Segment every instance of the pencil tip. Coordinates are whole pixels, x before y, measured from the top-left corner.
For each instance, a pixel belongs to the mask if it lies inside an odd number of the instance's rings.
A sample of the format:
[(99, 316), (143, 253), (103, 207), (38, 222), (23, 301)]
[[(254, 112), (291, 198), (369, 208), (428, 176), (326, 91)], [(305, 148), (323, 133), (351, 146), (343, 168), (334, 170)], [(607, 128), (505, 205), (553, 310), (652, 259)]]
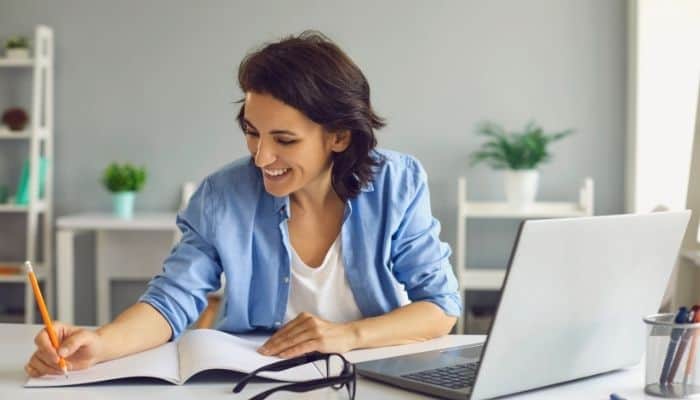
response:
[(25, 261), (24, 265), (27, 272), (33, 272), (33, 268), (31, 262), (29, 261)]

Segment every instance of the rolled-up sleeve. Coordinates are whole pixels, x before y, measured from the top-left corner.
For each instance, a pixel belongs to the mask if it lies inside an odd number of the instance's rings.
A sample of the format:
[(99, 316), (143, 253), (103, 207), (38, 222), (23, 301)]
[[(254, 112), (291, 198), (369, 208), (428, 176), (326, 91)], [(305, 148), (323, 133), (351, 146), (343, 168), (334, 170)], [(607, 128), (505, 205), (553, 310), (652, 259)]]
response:
[(172, 328), (172, 339), (177, 338), (185, 328), (195, 321), (207, 305), (207, 294), (219, 288), (222, 269), (217, 251), (213, 244), (213, 219), (212, 212), (215, 202), (210, 182), (205, 179), (192, 196), (187, 207), (177, 215), (176, 223), (183, 235), (164, 262), (162, 272), (150, 281), (146, 291), (138, 301), (150, 304), (162, 314)]
[(408, 174), (406, 182), (408, 197), (402, 217), (397, 229), (392, 235), (392, 253), (393, 273), (397, 280), (403, 284), (411, 301), (428, 301), (438, 306), (448, 315), (457, 317), (461, 314), (462, 304), (455, 275), (449, 262), (451, 251), (448, 245), (439, 240), (440, 224), (432, 215), (426, 172), (415, 159), (407, 158), (407, 166)]

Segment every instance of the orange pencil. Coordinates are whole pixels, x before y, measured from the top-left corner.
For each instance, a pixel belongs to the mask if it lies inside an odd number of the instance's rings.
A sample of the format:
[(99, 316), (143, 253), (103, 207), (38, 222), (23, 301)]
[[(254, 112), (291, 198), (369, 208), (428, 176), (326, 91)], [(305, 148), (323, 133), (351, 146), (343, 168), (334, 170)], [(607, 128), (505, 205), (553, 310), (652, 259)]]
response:
[[(45, 328), (49, 336), (52, 346), (58, 351), (60, 345), (57, 336), (53, 327), (52, 321), (47, 309), (39, 286), (30, 261), (26, 261), (24, 265), (27, 271), (28, 275), (42, 318), (44, 322)], [(64, 373), (67, 378), (67, 368), (65, 360), (59, 356), (59, 365)]]

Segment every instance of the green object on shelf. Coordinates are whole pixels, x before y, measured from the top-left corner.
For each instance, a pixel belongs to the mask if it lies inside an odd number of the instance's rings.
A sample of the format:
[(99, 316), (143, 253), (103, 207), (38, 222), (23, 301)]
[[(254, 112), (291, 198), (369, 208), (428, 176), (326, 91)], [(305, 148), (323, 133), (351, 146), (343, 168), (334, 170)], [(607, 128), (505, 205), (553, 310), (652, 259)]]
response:
[(131, 219), (133, 216), (134, 208), (135, 192), (131, 191), (124, 191), (120, 192), (115, 192), (112, 194), (113, 206), (113, 213), (120, 218), (125, 219)]
[[(29, 196), (30, 172), (29, 161), (25, 159), (23, 165), (16, 197), (15, 203), (19, 205), (27, 205), (29, 202)], [(40, 156), (39, 165), (40, 163), (39, 172), (39, 198), (44, 198), (46, 174), (48, 164), (46, 158)]]
[(7, 185), (0, 185), (0, 204), (2, 204), (7, 203), (9, 195), (9, 189)]
[(28, 160), (25, 160), (22, 167), (18, 189), (16, 194), (15, 199), (16, 204), (28, 204), (28, 193), (29, 169)]

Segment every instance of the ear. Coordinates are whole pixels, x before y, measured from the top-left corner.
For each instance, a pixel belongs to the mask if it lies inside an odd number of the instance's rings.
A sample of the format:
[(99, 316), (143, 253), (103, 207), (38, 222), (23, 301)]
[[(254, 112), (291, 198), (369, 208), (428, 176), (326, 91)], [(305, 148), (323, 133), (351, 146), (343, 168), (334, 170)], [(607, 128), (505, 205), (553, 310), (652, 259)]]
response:
[(339, 153), (345, 151), (349, 146), (351, 142), (351, 134), (349, 130), (333, 133), (332, 134), (331, 145), (330, 147), (333, 152)]

